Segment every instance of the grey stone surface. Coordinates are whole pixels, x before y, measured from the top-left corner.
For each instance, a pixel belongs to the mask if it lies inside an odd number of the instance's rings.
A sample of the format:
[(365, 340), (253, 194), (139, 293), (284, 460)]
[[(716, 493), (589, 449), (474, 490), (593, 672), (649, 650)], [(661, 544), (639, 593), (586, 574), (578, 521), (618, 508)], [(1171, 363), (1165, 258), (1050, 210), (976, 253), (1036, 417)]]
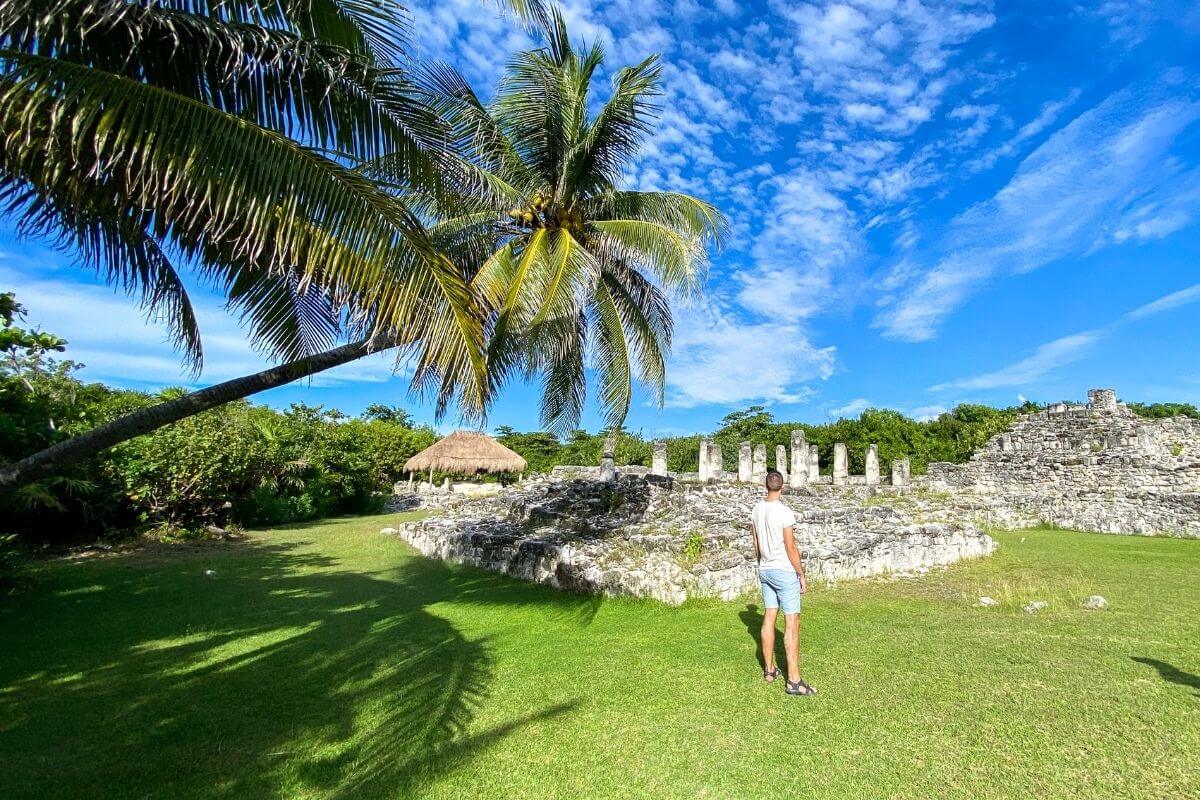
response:
[(847, 484), (849, 475), (848, 468), (848, 452), (845, 443), (834, 443), (832, 473), (834, 486)]
[(1091, 405), (1058, 403), (1041, 412), (1021, 416), (1008, 430), (992, 438), (964, 464), (933, 463), (918, 484), (985, 507), (991, 524), (1013, 528), (1047, 523), (1068, 528), (1125, 534), (1162, 534), (1200, 538), (1200, 421), (1184, 417), (1144, 420), (1116, 401), (1113, 390), (1091, 390)]
[(791, 434), (791, 440), (789, 483), (794, 488), (801, 488), (807, 484), (809, 475), (809, 455), (804, 430), (793, 430)]
[(766, 446), (762, 444), (754, 446), (753, 455), (753, 466), (751, 479), (753, 483), (761, 485), (765, 478), (767, 470), (767, 461)]
[(710, 462), (710, 455), (712, 444), (712, 440), (707, 438), (702, 438), (699, 444), (698, 459), (698, 470), (700, 481), (706, 481), (711, 477)]
[(911, 463), (908, 458), (893, 460), (891, 474), (891, 485), (898, 487), (906, 487), (910, 485), (911, 481)]
[(878, 485), (880, 482), (880, 477), (878, 453), (878, 446), (871, 443), (865, 455), (864, 469), (865, 485)]
[[(622, 475), (615, 482), (532, 480), (500, 496), (473, 500), (445, 509), (441, 514), (395, 526), (400, 537), (427, 555), (464, 562), (570, 590), (654, 598), (674, 605), (689, 597), (717, 596), (729, 600), (755, 588), (757, 581), (747, 522), (751, 508), (763, 493), (755, 486), (731, 483), (687, 484), (660, 478)], [(993, 552), (996, 543), (972, 524), (923, 522), (895, 507), (863, 505), (853, 493), (795, 490), (784, 496), (797, 514), (795, 531), (811, 579), (832, 582), (893, 572), (913, 572)], [(687, 543), (699, 539), (700, 556), (687, 555)]]
[(658, 476), (666, 476), (668, 471), (667, 444), (665, 441), (655, 441), (653, 447), (651, 473)]
[(998, 601), (988, 596), (981, 596), (977, 605), (981, 607), (995, 607), (1000, 605)]
[(775, 469), (781, 473), (786, 483), (788, 482), (788, 471), (787, 448), (783, 445), (777, 445), (775, 451)]
[(1108, 603), (1104, 596), (1094, 595), (1086, 599), (1081, 605), (1082, 609), (1093, 610), (1100, 610), (1107, 609)]
[(709, 472), (710, 478), (717, 480), (723, 480), (726, 478), (723, 463), (723, 454), (721, 445), (714, 443), (710, 446), (709, 453)]
[(819, 451), (818, 446), (814, 444), (809, 447), (809, 483), (816, 483), (820, 480), (819, 465)]
[(741, 442), (739, 449), (738, 468), (738, 481), (745, 483), (752, 481), (753, 471), (753, 464), (752, 447), (749, 441)]
[(1029, 614), (1035, 614), (1048, 607), (1048, 603), (1046, 601), (1036, 600), (1038, 601), (1033, 601), (1026, 605), (1023, 610)]

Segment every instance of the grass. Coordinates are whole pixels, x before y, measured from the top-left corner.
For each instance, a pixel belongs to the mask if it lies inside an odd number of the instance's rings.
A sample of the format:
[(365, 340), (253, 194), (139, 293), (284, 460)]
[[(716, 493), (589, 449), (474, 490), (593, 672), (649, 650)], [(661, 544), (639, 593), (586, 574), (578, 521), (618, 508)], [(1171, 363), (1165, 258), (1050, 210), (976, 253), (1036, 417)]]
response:
[[(232, 545), (182, 547), (34, 566), (22, 593), (0, 600), (0, 798), (566, 798), (603, 797), (1200, 798), (1200, 542), (1040, 531), (1003, 534), (998, 555), (917, 579), (849, 584), (810, 593), (803, 616), (804, 673), (820, 695), (791, 699), (761, 681), (754, 640), (760, 617), (756, 603), (699, 602), (673, 609), (650, 603), (589, 599), (416, 557), (401, 543), (377, 532), (395, 515), (272, 530)], [(1096, 592), (1111, 601), (1107, 612), (1081, 611), (1078, 602)], [(1032, 598), (1051, 601), (1036, 617), (1019, 611)], [(1003, 601), (1000, 608), (972, 607), (982, 593)]]

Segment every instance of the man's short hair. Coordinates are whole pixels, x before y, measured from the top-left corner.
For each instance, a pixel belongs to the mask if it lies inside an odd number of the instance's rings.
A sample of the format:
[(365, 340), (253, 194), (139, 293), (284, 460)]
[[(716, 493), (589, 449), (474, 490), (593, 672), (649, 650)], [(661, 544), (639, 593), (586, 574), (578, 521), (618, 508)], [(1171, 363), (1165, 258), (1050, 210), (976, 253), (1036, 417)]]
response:
[(766, 488), (770, 491), (778, 491), (782, 489), (784, 484), (783, 476), (779, 471), (772, 469), (767, 471), (765, 482)]

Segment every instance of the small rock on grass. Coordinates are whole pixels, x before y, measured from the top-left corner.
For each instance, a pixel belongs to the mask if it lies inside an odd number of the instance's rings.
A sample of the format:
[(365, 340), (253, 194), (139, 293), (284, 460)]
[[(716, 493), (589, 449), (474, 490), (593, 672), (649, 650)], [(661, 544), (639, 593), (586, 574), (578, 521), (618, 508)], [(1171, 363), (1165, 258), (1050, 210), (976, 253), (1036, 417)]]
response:
[(1082, 609), (1095, 610), (1102, 610), (1108, 608), (1108, 602), (1103, 596), (1093, 595), (1085, 600), (1082, 604)]
[(981, 596), (977, 605), (981, 607), (994, 607), (1000, 605), (999, 601), (993, 598), (986, 596)]
[(387, 535), (395, 535), (399, 532), (396, 528), (390, 527), (385, 527), (380, 530), (380, 534)]
[(1037, 600), (1039, 601), (1034, 601), (1028, 604), (1024, 607), (1024, 612), (1031, 614), (1035, 614), (1049, 605), (1046, 601)]
[(212, 569), (206, 569), (204, 574), (209, 577), (213, 577), (216, 575), (216, 571)]

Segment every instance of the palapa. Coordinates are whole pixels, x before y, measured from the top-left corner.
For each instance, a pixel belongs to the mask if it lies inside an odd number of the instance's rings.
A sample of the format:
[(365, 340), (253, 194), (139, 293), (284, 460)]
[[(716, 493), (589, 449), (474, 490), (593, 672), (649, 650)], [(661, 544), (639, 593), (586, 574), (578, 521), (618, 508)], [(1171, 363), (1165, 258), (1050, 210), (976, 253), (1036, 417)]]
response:
[(481, 432), (457, 430), (409, 459), (404, 466), (405, 470), (412, 472), (433, 471), (461, 474), (481, 472), (496, 473), (509, 472), (522, 473), (528, 464), (520, 455)]

